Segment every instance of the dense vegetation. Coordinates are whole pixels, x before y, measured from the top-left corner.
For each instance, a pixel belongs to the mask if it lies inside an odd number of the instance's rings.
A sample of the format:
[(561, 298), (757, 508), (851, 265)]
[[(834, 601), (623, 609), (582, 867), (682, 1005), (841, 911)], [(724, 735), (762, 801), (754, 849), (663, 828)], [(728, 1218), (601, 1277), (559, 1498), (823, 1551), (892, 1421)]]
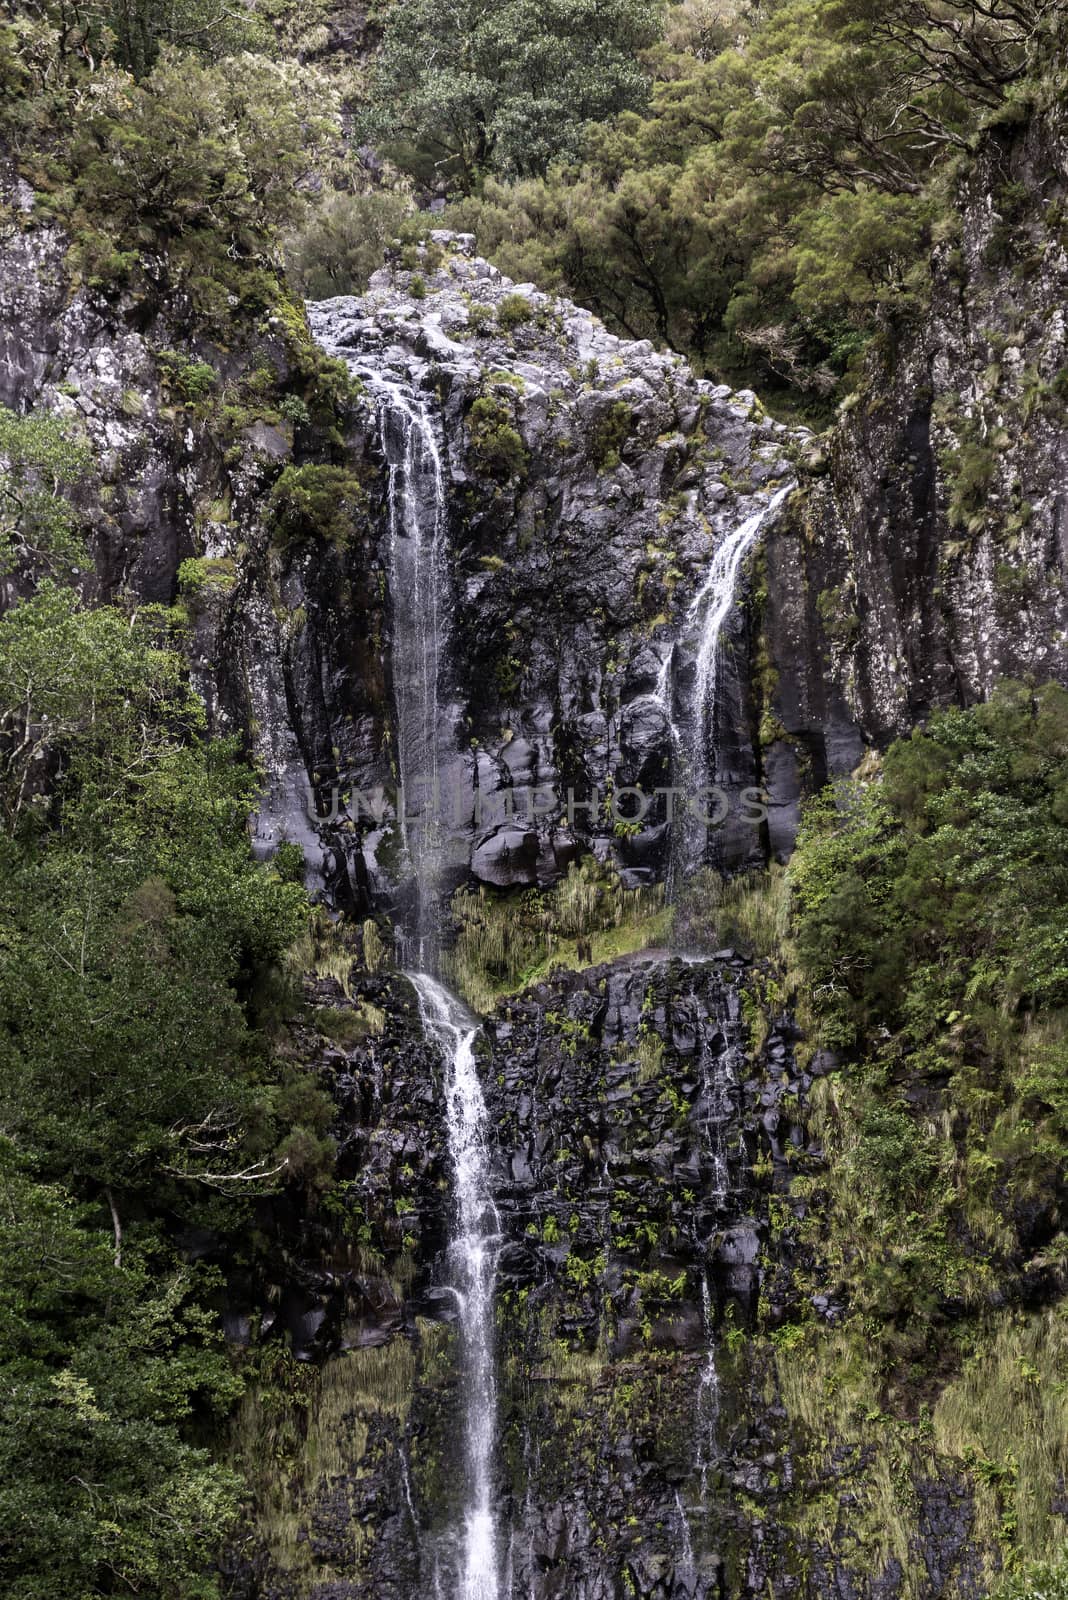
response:
[[(75, 280), (229, 351), (235, 326), (277, 317), (287, 337), (293, 392), (280, 401), (266, 367), (224, 394), (213, 364), (164, 350), (158, 363), (176, 412), (237, 428), (255, 415), (331, 433), (338, 382), (310, 351), (293, 296), (360, 287), (392, 239), (425, 232), (431, 195), (510, 273), (574, 293), (622, 331), (677, 346), (708, 371), (751, 381), (817, 416), (849, 387), (868, 343), (922, 307), (932, 247), (953, 245), (952, 183), (986, 123), (1019, 117), (1054, 96), (1065, 11), (1051, 0), (774, 0), (751, 6), (695, 0), (664, 7), (614, 0), (599, 9), (596, 39), (573, 4), (460, 7), (396, 0), (353, 51), (332, 41), (328, 0), (232, 8), (202, 0), (16, 0), (0, 23), (0, 143), (39, 199), (34, 217), (66, 226)], [(173, 1600), (216, 1595), (212, 1562), (242, 1495), (216, 1444), (245, 1380), (218, 1334), (224, 1272), (257, 1260), (252, 1199), (331, 1182), (330, 1102), (276, 1044), (279, 1016), (292, 1006), (286, 955), (306, 925), (293, 855), (254, 865), (245, 825), (258, 780), (235, 744), (211, 739), (186, 673), (184, 607), (87, 606), (75, 586), (86, 561), (77, 495), (89, 465), (85, 441), (52, 418), (0, 414), (0, 1442), (17, 1469), (0, 1492), (0, 1584), (16, 1600), (133, 1593)], [(1046, 1554), (1051, 1528), (1035, 1510), (1063, 1475), (1068, 1103), (1068, 696), (1008, 686), (988, 706), (943, 716), (887, 752), (881, 775), (813, 805), (788, 879), (707, 892), (703, 915), (775, 959), (765, 1003), (793, 1000), (838, 1063), (814, 1094), (813, 1130), (827, 1158), (778, 1217), (803, 1295), (829, 1297), (843, 1316), (832, 1340), (811, 1316), (764, 1329), (774, 1351), (810, 1354), (794, 1403), (813, 1428), (894, 1426), (972, 1462), (987, 1494), (984, 1513), (1009, 1557)], [(544, 897), (457, 896), (454, 976), (486, 1005), (561, 959), (583, 965), (665, 936), (656, 895), (631, 899), (587, 863)], [(316, 463), (282, 470), (271, 501), (278, 547), (314, 532), (343, 540), (361, 485), (345, 465)], [(203, 562), (183, 568), (186, 599), (207, 581)], [(1063, 1574), (1033, 1581), (1064, 1593)]]
[[(586, 126), (579, 149), (571, 124), (557, 117), (558, 146), (522, 165), (492, 141), (449, 173), (471, 197), (451, 207), (448, 219), (477, 233), (481, 247), (515, 277), (564, 288), (622, 332), (674, 345), (705, 369), (756, 384), (815, 411), (850, 385), (865, 346), (880, 322), (908, 316), (924, 301), (932, 246), (953, 232), (952, 185), (956, 162), (991, 116), (1024, 116), (1035, 101), (1057, 93), (1056, 67), (1064, 22), (1062, 9), (1045, 1), (946, 5), (926, 1), (786, 0), (752, 6), (688, 0), (663, 12), (663, 35), (641, 58), (647, 77), (646, 103)], [(521, 127), (546, 101), (526, 80), (505, 78), (512, 120)], [(470, 107), (479, 93), (458, 68), (447, 76), (449, 93)], [(420, 8), (401, 7), (395, 27), (410, 41)], [(393, 25), (386, 24), (386, 57), (391, 60)]]
[(1068, 1140), (1068, 692), (1050, 685), (1040, 692), (1005, 686), (986, 707), (944, 714), (888, 751), (880, 782), (848, 795), (844, 811), (828, 800), (812, 809), (792, 866), (797, 952), (824, 1040), (851, 1063), (827, 1108), (827, 1132), (837, 1156), (835, 1186), (849, 1244), (836, 1263), (855, 1305), (876, 1317), (894, 1358), (922, 1355), (941, 1326), (1006, 1294), (1036, 1302), (1063, 1288), (1068, 1245), (1065, 1229), (1065, 1156)]
[[(305, 922), (304, 890), (251, 860), (245, 823), (257, 781), (230, 743), (205, 739), (203, 707), (189, 689), (176, 635), (181, 613), (84, 607), (73, 589), (46, 579), (0, 619), (0, 1385), (0, 1436), (6, 1461), (19, 1463), (0, 1495), (0, 1579), (5, 1593), (31, 1600), (119, 1592), (206, 1597), (215, 1591), (208, 1562), (236, 1509), (238, 1481), (197, 1443), (199, 1432), (231, 1409), (242, 1383), (219, 1339), (217, 1308), (224, 1267), (249, 1251), (249, 1199), (285, 1184), (313, 1183), (331, 1157), (322, 1135), (332, 1112), (312, 1080), (274, 1055), (269, 1033), (286, 988), (281, 958)], [(10, 567), (39, 546), (53, 566), (76, 551), (77, 513), (59, 489), (77, 477), (83, 455), (54, 421), (3, 419), (8, 468), (0, 477)]]
[[(86, 274), (102, 285), (179, 286), (222, 318), (228, 293), (268, 303), (283, 243), (296, 287), (318, 295), (361, 287), (391, 238), (426, 231), (416, 204), (434, 195), (449, 201), (446, 221), (476, 231), (481, 248), (514, 276), (568, 291), (625, 333), (674, 345), (706, 370), (750, 382), (818, 416), (851, 385), (870, 337), (923, 305), (932, 247), (953, 235), (952, 187), (959, 163), (991, 118), (1016, 118), (1059, 93), (1055, 67), (1064, 44), (1064, 9), (1050, 0), (967, 0), (948, 6), (933, 1), (689, 0), (667, 6), (624, 0), (597, 7), (594, 30), (583, 7), (510, 1), (456, 12), (416, 0), (386, 8), (382, 36), (369, 24), (359, 56), (331, 44), (328, 0), (234, 11), (199, 0), (174, 0), (169, 6), (19, 3), (0, 35), (0, 77), (10, 93), (0, 131), (47, 204), (72, 227)], [(367, 161), (366, 140), (388, 158)]]
[[(772, 958), (763, 997), (775, 1007), (790, 998), (806, 1022), (809, 1049), (832, 1049), (835, 1064), (813, 1087), (809, 1134), (821, 1156), (772, 1215), (780, 1246), (768, 1268), (789, 1279), (790, 1320), (764, 1322), (791, 1414), (828, 1464), (837, 1445), (859, 1440), (869, 1455), (871, 1536), (906, 1559), (909, 1507), (888, 1488), (904, 1459), (933, 1472), (947, 1456), (965, 1462), (977, 1483), (979, 1530), (1019, 1574), (1004, 1590), (1011, 1595), (1061, 1594), (1066, 1570), (1022, 1569), (1060, 1554), (1059, 1522), (1052, 1513), (1067, 1464), (1064, 1368), (1068, 1274), (1068, 1168), (1068, 692), (1006, 684), (986, 706), (944, 713), (888, 750), (877, 778), (842, 785), (812, 803), (789, 871), (720, 889), (715, 929)], [(831, 1326), (814, 1305), (831, 1307)]]

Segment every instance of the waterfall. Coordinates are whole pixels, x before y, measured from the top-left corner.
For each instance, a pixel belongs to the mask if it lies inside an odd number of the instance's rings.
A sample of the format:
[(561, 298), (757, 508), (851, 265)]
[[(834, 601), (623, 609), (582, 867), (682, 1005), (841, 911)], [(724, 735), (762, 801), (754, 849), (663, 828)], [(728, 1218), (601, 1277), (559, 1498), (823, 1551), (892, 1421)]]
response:
[(392, 661), (397, 735), (398, 821), (415, 891), (415, 937), (420, 967), (433, 965), (437, 951), (444, 836), (439, 756), (440, 725), (439, 680), (446, 639), (446, 586), (445, 555), (446, 503), (442, 464), (434, 429), (425, 407), (392, 382), (364, 372), (377, 404), (381, 442), (387, 462), (393, 640)]
[[(418, 393), (355, 356), (338, 336), (337, 312), (330, 306), (308, 308), (312, 326), (324, 348), (344, 361), (370, 392), (386, 467), (392, 616), (392, 668), (399, 791), (396, 815), (411, 889), (405, 939), (419, 970), (407, 973), (416, 991), (425, 1037), (440, 1049), (445, 1065), (446, 1128), (453, 1181), (453, 1215), (448, 1251), (449, 1284), (457, 1300), (460, 1345), (465, 1507), (462, 1534), (440, 1551), (433, 1591), (445, 1600), (501, 1600), (499, 1543), (493, 1501), (493, 1468), (497, 1415), (493, 1303), (500, 1232), (490, 1179), (487, 1113), (475, 1061), (476, 1022), (433, 974), (438, 966), (446, 836), (440, 760), (447, 732), (440, 692), (450, 619), (447, 559), (447, 505), (445, 473), (433, 419)], [(413, 1526), (418, 1520), (409, 1495)]]
[[(681, 637), (697, 641), (693, 688), (680, 714), (676, 715), (674, 676), (676, 646), (669, 651), (662, 663), (653, 697), (664, 710), (671, 732), (675, 788), (696, 791), (717, 781), (716, 700), (720, 641), (724, 625), (734, 604), (740, 570), (766, 523), (771, 520), (794, 486), (792, 482), (776, 491), (769, 501), (727, 534), (715, 551), (706, 576), (688, 608)], [(685, 874), (701, 864), (707, 840), (707, 826), (684, 806), (677, 807), (672, 827), (669, 891), (674, 889)]]
[(705, 1365), (699, 1378), (696, 1403), (698, 1440), (695, 1465), (700, 1473), (702, 1499), (706, 1493), (708, 1468), (715, 1462), (718, 1454), (717, 1430), (719, 1418), (720, 1400), (711, 1298), (707, 1277), (702, 1276), (702, 1314), (703, 1332), (707, 1352)]
[(675, 1575), (685, 1594), (689, 1596), (694, 1594), (697, 1581), (696, 1562), (689, 1525), (680, 1492), (676, 1489), (675, 1496), (676, 1521), (677, 1557), (675, 1564)]
[(446, 1110), (450, 1153), (453, 1167), (455, 1216), (449, 1251), (453, 1287), (458, 1301), (463, 1370), (464, 1440), (468, 1495), (457, 1600), (498, 1600), (498, 1544), (493, 1505), (492, 1469), (497, 1409), (494, 1342), (494, 1287), (500, 1227), (492, 1196), (487, 1143), (488, 1121), (474, 1054), (477, 1026), (461, 1005), (438, 981), (424, 974), (409, 974), (418, 996), (424, 1032), (440, 1049), (449, 1066), (446, 1087)]

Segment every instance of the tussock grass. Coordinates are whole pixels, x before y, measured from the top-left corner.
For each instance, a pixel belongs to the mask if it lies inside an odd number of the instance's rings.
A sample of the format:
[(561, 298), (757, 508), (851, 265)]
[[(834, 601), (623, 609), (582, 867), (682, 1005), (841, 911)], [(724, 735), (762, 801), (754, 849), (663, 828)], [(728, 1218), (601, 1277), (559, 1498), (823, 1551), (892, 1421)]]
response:
[(340, 1476), (359, 1476), (373, 1417), (385, 1414), (404, 1424), (410, 1404), (416, 1369), (416, 1353), (408, 1340), (396, 1338), (380, 1348), (345, 1351), (316, 1368), (282, 1355), (268, 1378), (246, 1393), (233, 1427), (233, 1453), (251, 1487), (255, 1526), (277, 1570), (310, 1582), (352, 1577), (364, 1554), (364, 1531), (357, 1521), (351, 1524), (351, 1544), (338, 1571), (329, 1563), (317, 1563), (309, 1541), (301, 1536), (317, 1498)]
[(283, 959), (285, 973), (299, 983), (305, 974), (313, 973), (317, 978), (334, 978), (348, 998), (351, 994), (351, 974), (356, 955), (347, 937), (343, 922), (334, 922), (322, 907), (315, 907), (309, 915), (305, 932), (287, 951)]
[(501, 995), (515, 992), (546, 977), (555, 967), (578, 969), (607, 962), (665, 941), (670, 935), (672, 913), (665, 905), (663, 886), (625, 891), (615, 873), (588, 857), (571, 866), (566, 877), (551, 890), (504, 894), (485, 889), (457, 891), (451, 906), (458, 933), (444, 961), (453, 984), (476, 1011), (489, 1011)]
[(879, 1376), (859, 1329), (855, 1326), (832, 1329), (812, 1327), (799, 1338), (787, 1341), (775, 1352), (779, 1392), (792, 1423), (803, 1427), (816, 1451), (854, 1443), (865, 1465), (844, 1486), (856, 1501), (843, 1509), (836, 1487), (809, 1497), (800, 1509), (798, 1528), (816, 1539), (830, 1542), (843, 1524), (859, 1537), (874, 1571), (882, 1571), (892, 1559), (900, 1564), (904, 1577), (903, 1596), (910, 1600), (924, 1592), (928, 1577), (918, 1554), (914, 1501), (909, 1484), (910, 1471), (925, 1465), (912, 1437), (881, 1409)]
[(686, 885), (680, 897), (677, 924), (680, 941), (703, 951), (730, 945), (757, 959), (782, 959), (788, 943), (790, 916), (790, 890), (788, 870), (774, 862), (766, 871), (753, 871), (728, 879), (706, 867)]
[(969, 1462), (977, 1485), (976, 1504), (979, 1529), (986, 1539), (1011, 1543), (1033, 1560), (1058, 1555), (1068, 1534), (1068, 1520), (1052, 1511), (1052, 1503), (1062, 1497), (1068, 1477), (1068, 1310), (1061, 1304), (1029, 1317), (1007, 1312), (998, 1320), (978, 1352), (966, 1362), (960, 1376), (944, 1390), (933, 1413), (934, 1439), (940, 1450)]

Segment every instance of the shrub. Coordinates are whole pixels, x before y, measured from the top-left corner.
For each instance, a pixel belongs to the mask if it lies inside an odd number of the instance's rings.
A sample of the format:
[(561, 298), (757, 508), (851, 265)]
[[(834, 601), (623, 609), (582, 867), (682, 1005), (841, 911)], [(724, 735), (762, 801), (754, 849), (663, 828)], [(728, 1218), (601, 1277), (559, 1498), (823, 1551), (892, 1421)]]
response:
[(618, 401), (598, 418), (591, 431), (589, 438), (589, 454), (599, 470), (610, 471), (619, 466), (623, 447), (630, 433), (633, 419), (631, 407), (625, 401)]
[(216, 370), (207, 363), (187, 357), (177, 351), (166, 349), (157, 354), (157, 363), (163, 381), (167, 389), (185, 403), (194, 404), (210, 394), (216, 383)]
[(531, 305), (523, 295), (510, 294), (501, 301), (497, 309), (497, 322), (500, 329), (507, 332), (513, 331), (531, 319), (533, 314)]
[(343, 545), (350, 539), (365, 504), (364, 491), (357, 475), (345, 468), (319, 464), (287, 467), (276, 482), (270, 499), (270, 512), (277, 541), (284, 545), (303, 539), (313, 539)]
[(472, 455), (481, 471), (501, 484), (522, 476), (528, 466), (528, 456), (521, 437), (514, 425), (513, 413), (507, 404), (494, 396), (481, 396), (473, 403), (468, 419)]
[(290, 279), (301, 294), (311, 300), (364, 292), (373, 273), (383, 265), (388, 245), (401, 234), (412, 215), (411, 204), (406, 198), (386, 192), (366, 195), (334, 194), (324, 201), (289, 242), (285, 260)]

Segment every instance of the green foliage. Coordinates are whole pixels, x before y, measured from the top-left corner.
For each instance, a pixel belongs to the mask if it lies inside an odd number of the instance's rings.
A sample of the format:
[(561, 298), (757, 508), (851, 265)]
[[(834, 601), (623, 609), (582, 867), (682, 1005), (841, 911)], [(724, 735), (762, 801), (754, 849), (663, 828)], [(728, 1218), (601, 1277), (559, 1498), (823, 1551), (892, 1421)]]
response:
[(617, 877), (589, 857), (571, 865), (566, 876), (550, 892), (496, 893), (484, 889), (458, 891), (451, 904), (457, 937), (446, 959), (452, 981), (476, 1010), (489, 1011), (499, 995), (512, 992), (542, 978), (556, 966), (582, 968), (666, 940), (672, 914), (664, 907), (662, 885), (649, 890), (624, 891)]
[(358, 475), (346, 468), (311, 463), (301, 466), (289, 466), (284, 469), (273, 488), (270, 501), (270, 511), (277, 539), (282, 545), (301, 540), (318, 540), (343, 546), (351, 539), (365, 508), (365, 497)]
[(496, 318), (498, 326), (502, 331), (511, 332), (531, 319), (532, 312), (530, 304), (524, 295), (511, 294), (504, 297), (497, 307)]
[(254, 8), (232, 9), (209, 0), (85, 0), (74, 8), (59, 0), (44, 0), (38, 4), (16, 4), (16, 10), (39, 20), (52, 31), (53, 47), (61, 63), (110, 59), (140, 78), (152, 67), (165, 45), (176, 46), (208, 59), (216, 59), (242, 51), (266, 48), (272, 40), (265, 18)]
[(619, 465), (623, 448), (630, 434), (633, 418), (631, 407), (624, 401), (618, 401), (598, 417), (590, 432), (589, 441), (589, 456), (601, 471), (610, 471)]
[(212, 593), (227, 593), (235, 582), (235, 570), (233, 558), (219, 558), (188, 558), (181, 563), (178, 570), (178, 583), (181, 593), (190, 598)]
[(11, 610), (0, 621), (0, 825), (11, 835), (19, 833), (31, 817), (47, 815), (52, 802), (50, 780), (58, 768), (66, 767), (74, 778), (93, 784), (101, 767), (130, 778), (142, 768), (146, 756), (145, 724), (191, 731), (202, 723), (203, 711), (184, 685), (181, 662), (157, 643), (162, 619), (148, 607), (139, 612), (135, 627), (116, 610), (83, 610), (73, 593), (45, 582), (33, 600)]
[(43, 211), (53, 213), (72, 233), (74, 262), (93, 287), (142, 286), (164, 266), (173, 288), (185, 291), (202, 315), (218, 322), (233, 318), (236, 304), (258, 295), (261, 306), (278, 295), (273, 249), (278, 230), (303, 216), (306, 205), (300, 183), (322, 148), (330, 120), (317, 109), (301, 76), (289, 67), (256, 54), (214, 64), (167, 45), (148, 74), (138, 82), (112, 69), (102, 74), (85, 97), (73, 58), (52, 78), (47, 94), (20, 102), (28, 119), (44, 98), (50, 121), (60, 118), (60, 132), (41, 139), (45, 153), (34, 151), (32, 171)]
[(402, 196), (387, 192), (375, 192), (367, 195), (333, 194), (327, 196), (295, 238), (287, 255), (287, 268), (300, 293), (311, 300), (365, 291), (372, 274), (383, 265), (387, 247), (396, 239), (416, 236), (425, 229), (425, 221), (411, 216), (411, 203)]
[(515, 397), (502, 395), (499, 388), (492, 394), (481, 396), (475, 400), (468, 415), (468, 428), (471, 452), (481, 473), (502, 485), (524, 476), (528, 463), (528, 456), (521, 437), (515, 425)]
[(210, 1559), (236, 1516), (238, 1483), (234, 1475), (182, 1438), (191, 1410), (206, 1418), (227, 1412), (242, 1388), (198, 1299), (214, 1289), (210, 1273), (180, 1265), (161, 1275), (148, 1252), (126, 1250), (120, 1264), (92, 1206), (78, 1204), (60, 1187), (35, 1180), (9, 1140), (0, 1139), (0, 1444), (9, 1467), (0, 1494), (0, 1583), (11, 1600), (68, 1600), (71, 1595), (115, 1593), (117, 1587), (165, 1600), (206, 1600), (219, 1594)]
[(1033, 692), (1007, 684), (984, 706), (942, 714), (888, 750), (880, 782), (851, 786), (810, 806), (791, 868), (796, 956), (809, 986), (819, 1035), (850, 1061), (849, 1072), (816, 1097), (822, 1138), (831, 1155), (832, 1247), (857, 1307), (878, 1314), (885, 1338), (907, 1347), (921, 1339), (917, 1316), (937, 1325), (982, 1305), (997, 1279), (1021, 1268), (1036, 1232), (1062, 1226), (1061, 1176), (1068, 1133), (1068, 1103), (1060, 1087), (1068, 1058), (1068, 693), (1054, 684)]
[(701, 367), (787, 393), (819, 416), (851, 383), (878, 313), (910, 314), (925, 295), (927, 241), (951, 222), (949, 166), (993, 108), (1056, 62), (1055, 8), (1044, 4), (943, 7), (920, 0), (785, 1), (773, 6), (728, 5), (698, 17), (683, 7), (669, 10), (664, 40), (645, 55), (653, 76), (648, 106), (590, 127), (577, 155), (547, 171), (506, 184), (491, 178), (449, 212), (451, 223), (475, 231), (481, 247), (510, 275), (567, 291), (625, 334), (656, 339), (686, 352)]
[(71, 426), (50, 413), (20, 415), (0, 405), (0, 575), (20, 568), (57, 574), (84, 560), (84, 550), (77, 534), (77, 515), (66, 492), (77, 486), (90, 470), (91, 455), (87, 446), (78, 440)]
[(161, 350), (156, 357), (164, 383), (169, 391), (183, 402), (193, 404), (206, 398), (214, 388), (217, 380), (215, 369), (210, 364), (189, 358), (174, 350)]
[(407, 163), (422, 176), (444, 167), (468, 192), (488, 170), (512, 174), (542, 173), (554, 157), (578, 154), (584, 123), (643, 101), (647, 82), (635, 54), (655, 39), (658, 6), (643, 0), (604, 0), (593, 9), (563, 0), (499, 0), (490, 7), (466, 0), (446, 10), (432, 0), (408, 0), (390, 11), (383, 45), (375, 66), (368, 131), (400, 145)]
[(192, 1440), (229, 1411), (242, 1389), (216, 1333), (217, 1272), (187, 1263), (177, 1241), (199, 1228), (222, 1255), (236, 1238), (248, 1252), (247, 1199), (289, 1182), (309, 1189), (330, 1181), (332, 1104), (305, 1072), (272, 1053), (261, 1027), (285, 952), (305, 924), (306, 902), (287, 857), (281, 875), (252, 861), (245, 824), (258, 784), (230, 742), (202, 742), (203, 713), (167, 640), (164, 614), (84, 608), (71, 592), (46, 584), (0, 619), (0, 1388), (0, 1444), (10, 1468), (0, 1499), (0, 1574), (5, 1594), (36, 1600), (128, 1590), (160, 1600), (211, 1600), (218, 1592), (213, 1559), (236, 1514), (239, 1485)]
[(1051, 1562), (1028, 1563), (1025, 1568), (1004, 1578), (992, 1592), (992, 1600), (1068, 1600), (1068, 1557), (1063, 1556)]

